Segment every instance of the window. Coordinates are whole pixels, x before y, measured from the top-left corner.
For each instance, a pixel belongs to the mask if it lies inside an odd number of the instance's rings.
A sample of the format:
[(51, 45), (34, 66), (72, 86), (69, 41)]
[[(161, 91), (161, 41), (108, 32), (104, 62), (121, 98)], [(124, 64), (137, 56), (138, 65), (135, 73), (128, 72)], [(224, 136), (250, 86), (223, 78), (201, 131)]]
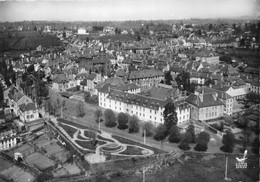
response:
[(156, 116), (154, 119), (156, 120)]
[(156, 111), (153, 112), (156, 114)]
[(34, 115), (31, 115), (31, 118), (34, 118)]
[(30, 115), (27, 115), (27, 119), (29, 119)]
[(145, 114), (143, 114), (143, 117), (145, 117)]
[(152, 110), (150, 108), (150, 113), (152, 113)]

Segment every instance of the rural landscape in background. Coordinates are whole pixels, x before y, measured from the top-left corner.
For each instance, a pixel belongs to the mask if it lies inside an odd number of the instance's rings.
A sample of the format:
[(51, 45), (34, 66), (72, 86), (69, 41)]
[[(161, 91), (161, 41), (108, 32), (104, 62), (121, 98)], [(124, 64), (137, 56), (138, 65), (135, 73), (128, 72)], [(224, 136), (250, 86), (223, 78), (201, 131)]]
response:
[(81, 1), (0, 1), (0, 181), (9, 182), (47, 181), (56, 182), (93, 182), (166, 182), (171, 181), (218, 182), (231, 181), (254, 182), (259, 181), (259, 121), (260, 83), (259, 79), (260, 67), (260, 0), (160, 0), (83, 0)]

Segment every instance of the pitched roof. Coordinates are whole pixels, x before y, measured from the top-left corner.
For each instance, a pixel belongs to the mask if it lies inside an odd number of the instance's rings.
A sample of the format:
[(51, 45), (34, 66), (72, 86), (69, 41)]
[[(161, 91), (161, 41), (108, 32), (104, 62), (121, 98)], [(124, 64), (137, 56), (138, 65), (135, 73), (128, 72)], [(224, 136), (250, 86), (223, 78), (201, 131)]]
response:
[(24, 96), (17, 88), (13, 87), (9, 90), (9, 91), (8, 95), (10, 99), (15, 101), (16, 102), (21, 98)]
[(232, 98), (230, 95), (223, 91), (217, 90), (212, 88), (206, 87), (203, 87), (196, 89), (195, 92), (202, 93), (217, 93), (219, 98), (224, 99), (224, 100)]
[(96, 78), (97, 74), (93, 73), (91, 73), (91, 74), (87, 76), (87, 80), (94, 80)]
[(143, 69), (145, 70), (136, 71), (132, 71), (129, 75), (128, 79), (138, 79), (147, 78), (160, 76), (164, 76), (164, 73), (162, 71), (151, 69)]
[(29, 103), (27, 104), (23, 104), (19, 105), (20, 110), (23, 112), (33, 110), (37, 109), (36, 108), (34, 103)]
[(61, 83), (68, 82), (68, 80), (65, 75), (66, 74), (55, 74), (53, 77), (52, 81), (56, 83)]
[(173, 102), (173, 100), (169, 98), (163, 100), (155, 98), (149, 97), (142, 95), (136, 94), (132, 94), (125, 92), (120, 91), (111, 89), (107, 98), (119, 101), (126, 103), (140, 106), (152, 109), (157, 110), (160, 108), (158, 107), (163, 107), (170, 102)]
[(126, 84), (113, 87), (117, 90), (126, 91), (140, 88), (140, 87), (133, 83), (129, 83), (131, 84)]
[(186, 100), (187, 102), (200, 108), (207, 107), (215, 106), (224, 105), (223, 102), (222, 102), (217, 98), (219, 97), (215, 97), (214, 99), (214, 93), (206, 93), (208, 94), (203, 94), (197, 95), (193, 94), (189, 95), (189, 96)]

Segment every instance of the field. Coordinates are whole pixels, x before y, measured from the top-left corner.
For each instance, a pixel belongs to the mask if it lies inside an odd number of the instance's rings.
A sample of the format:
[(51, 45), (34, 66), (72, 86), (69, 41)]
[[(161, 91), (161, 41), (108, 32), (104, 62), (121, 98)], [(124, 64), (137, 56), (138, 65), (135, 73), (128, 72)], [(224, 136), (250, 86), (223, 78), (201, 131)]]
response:
[[(188, 181), (197, 182), (225, 182), (224, 178), (225, 170), (225, 159), (224, 155), (219, 156), (209, 155), (203, 156), (186, 156), (182, 157), (183, 164), (181, 163), (175, 163), (171, 167), (163, 168), (160, 172), (152, 173), (146, 172), (145, 175), (146, 181), (153, 182), (172, 182), (170, 181), (178, 182), (190, 182)], [(236, 169), (235, 165), (236, 161), (235, 156), (230, 156), (228, 159), (228, 171), (227, 176), (232, 179), (232, 181), (254, 182), (259, 180), (258, 175), (259, 173), (258, 156), (250, 157), (247, 162), (249, 168), (245, 169)], [(111, 181), (116, 182), (143, 182), (143, 176), (141, 172), (140, 172), (135, 175), (127, 176), (115, 176), (111, 178), (103, 177), (98, 178), (94, 181), (99, 182), (107, 182)]]
[(36, 152), (26, 157), (25, 161), (30, 164), (34, 165), (35, 166), (40, 170), (43, 170), (50, 167), (54, 165), (55, 163), (47, 157), (39, 153)]
[[(18, 167), (1, 157), (0, 158), (0, 164), (1, 162), (0, 169), (0, 174), (9, 179), (13, 179), (14, 181), (21, 182), (28, 182), (28, 179), (32, 180), (31, 181), (35, 178), (31, 174)], [(1, 177), (0, 180), (1, 182)]]

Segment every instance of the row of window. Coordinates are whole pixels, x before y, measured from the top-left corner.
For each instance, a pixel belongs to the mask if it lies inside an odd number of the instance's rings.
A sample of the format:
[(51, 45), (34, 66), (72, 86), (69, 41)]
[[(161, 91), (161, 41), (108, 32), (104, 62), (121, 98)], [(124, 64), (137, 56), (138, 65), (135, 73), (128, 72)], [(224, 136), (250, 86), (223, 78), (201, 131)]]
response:
[(33, 113), (32, 115), (27, 115), (27, 119), (34, 118), (34, 117)]
[(217, 112), (211, 112), (213, 113), (209, 112), (211, 113), (206, 113), (206, 117), (210, 117), (217, 116)]

